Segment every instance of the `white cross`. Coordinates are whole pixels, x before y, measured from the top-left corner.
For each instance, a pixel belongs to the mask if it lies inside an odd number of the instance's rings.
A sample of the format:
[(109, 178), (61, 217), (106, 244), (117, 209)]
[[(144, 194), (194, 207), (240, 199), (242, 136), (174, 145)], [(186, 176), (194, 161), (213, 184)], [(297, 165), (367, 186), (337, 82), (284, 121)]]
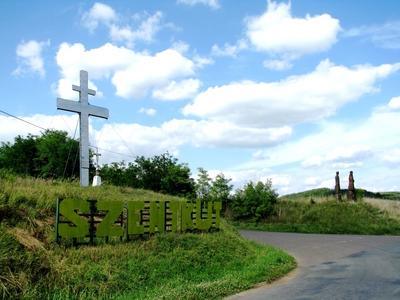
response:
[(108, 119), (109, 115), (108, 109), (88, 104), (88, 95), (94, 96), (97, 92), (88, 88), (88, 75), (87, 71), (81, 70), (80, 73), (80, 86), (72, 85), (72, 90), (79, 92), (79, 101), (66, 100), (61, 98), (57, 98), (57, 109), (78, 113), (80, 122), (80, 182), (81, 186), (89, 186), (89, 134), (88, 117), (93, 116)]

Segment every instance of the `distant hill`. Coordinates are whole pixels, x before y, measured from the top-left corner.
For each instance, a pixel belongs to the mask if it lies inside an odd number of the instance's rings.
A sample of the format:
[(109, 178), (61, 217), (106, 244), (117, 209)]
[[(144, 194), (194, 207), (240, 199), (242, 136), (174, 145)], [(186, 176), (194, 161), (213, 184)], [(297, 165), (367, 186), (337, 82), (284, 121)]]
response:
[[(333, 189), (325, 188), (316, 188), (318, 189), (313, 189), (297, 193), (294, 193), (281, 196), (279, 199), (286, 200), (294, 200), (302, 198), (319, 197), (334, 197), (335, 193)], [(373, 192), (363, 189), (356, 189), (357, 193), (357, 197), (364, 197), (381, 199), (392, 200), (400, 200), (400, 192), (395, 191), (391, 192)], [(341, 191), (342, 197), (346, 197), (347, 189), (342, 189)]]

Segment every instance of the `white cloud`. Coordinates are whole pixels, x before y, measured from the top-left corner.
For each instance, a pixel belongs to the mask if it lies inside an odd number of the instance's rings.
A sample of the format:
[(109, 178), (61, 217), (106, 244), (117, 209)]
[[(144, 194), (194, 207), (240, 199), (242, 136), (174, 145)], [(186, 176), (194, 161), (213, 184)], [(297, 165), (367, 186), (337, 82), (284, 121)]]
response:
[(335, 148), (326, 155), (325, 160), (328, 162), (346, 162), (348, 163), (356, 160), (356, 161), (365, 159), (372, 155), (372, 153), (369, 147), (365, 145), (356, 145), (352, 144), (350, 145), (337, 147)]
[[(291, 132), (290, 128), (263, 129), (245, 128), (239, 127), (233, 124), (203, 121), (173, 119), (162, 124), (158, 127), (154, 126), (146, 126), (134, 123), (116, 124), (106, 124), (100, 130), (96, 131), (96, 137), (98, 146), (104, 149), (124, 153), (128, 155), (151, 155), (158, 154), (168, 151), (172, 153), (177, 153), (182, 146), (187, 145), (198, 147), (255, 147), (273, 145), (278, 143), (289, 136)], [(109, 161), (113, 157), (109, 157), (105, 160)]]
[(277, 71), (281, 71), (290, 69), (292, 66), (291, 62), (289, 60), (285, 60), (281, 59), (282, 60), (277, 59), (279, 60), (266, 60), (263, 62), (263, 66), (268, 69)]
[(213, 9), (217, 9), (220, 7), (219, 0), (177, 0), (177, 3), (192, 6), (199, 4), (203, 5), (208, 6)]
[(45, 74), (44, 63), (42, 55), (42, 52), (44, 48), (50, 45), (50, 41), (40, 42), (35, 40), (31, 40), (27, 42), (22, 41), (17, 47), (16, 52), (18, 62), (18, 66), (13, 72), (14, 75), (20, 75), (31, 72), (34, 73), (38, 73), (42, 78)]
[[(72, 137), (74, 133), (78, 120), (78, 114), (60, 115), (53, 115), (55, 116), (36, 114), (31, 116), (19, 116), (19, 118), (36, 125), (42, 127), (46, 129), (55, 129), (60, 130), (67, 131), (70, 137)], [(44, 130), (33, 126), (11, 117), (4, 116), (0, 116), (0, 142), (13, 142), (15, 137), (18, 135), (25, 136), (29, 134), (36, 135), (40, 135)], [(79, 135), (79, 128), (76, 133), (76, 139)]]
[(190, 46), (190, 45), (183, 41), (177, 41), (173, 43), (171, 48), (182, 54), (184, 54), (189, 50)]
[(96, 2), (88, 12), (84, 13), (82, 17), (82, 21), (83, 25), (93, 32), (98, 26), (100, 24), (110, 25), (113, 22), (117, 21), (118, 18), (116, 13), (113, 8), (107, 5), (102, 3)]
[(153, 97), (162, 100), (175, 100), (191, 98), (197, 93), (200, 87), (201, 83), (198, 79), (187, 79), (179, 82), (171, 81), (167, 86), (157, 89), (153, 90)]
[(134, 30), (128, 25), (124, 26), (120, 26), (112, 23), (109, 27), (110, 29), (110, 36), (113, 41), (120, 41), (126, 43), (127, 47), (132, 47), (137, 40), (148, 42), (153, 41), (155, 34), (160, 30), (161, 26), (162, 12), (158, 11), (152, 15), (147, 17), (147, 19), (143, 20), (136, 30)]
[(307, 15), (303, 18), (293, 17), (291, 13), (291, 3), (279, 3), (272, 1), (268, 1), (268, 6), (266, 11), (262, 15), (248, 18), (246, 24), (247, 28), (246, 33), (251, 43), (255, 46), (257, 50), (266, 52), (270, 54), (281, 55), (287, 60), (291, 60), (307, 54), (316, 53), (328, 50), (337, 40), (337, 33), (341, 30), (339, 20), (334, 18), (328, 14), (325, 14), (313, 16)]
[(344, 36), (349, 37), (360, 37), (367, 41), (371, 42), (377, 47), (389, 49), (400, 49), (400, 21), (391, 21), (383, 24), (377, 25), (364, 26), (348, 29), (344, 34)]
[(139, 112), (142, 113), (143, 113), (149, 116), (153, 116), (156, 115), (157, 112), (156, 109), (152, 108), (147, 108), (141, 107), (143, 108), (140, 108)]
[(400, 109), (400, 96), (396, 97), (391, 98), (388, 104), (388, 108), (393, 110), (397, 110)]
[[(121, 123), (113, 124), (107, 121), (101, 128), (95, 129), (90, 125), (90, 144), (106, 150), (103, 154), (103, 162), (119, 161), (138, 155), (148, 156), (165, 152), (178, 153), (180, 148), (185, 145), (196, 147), (255, 147), (273, 145), (278, 143), (290, 136), (292, 130), (286, 127), (271, 129), (259, 129), (238, 127), (235, 124), (203, 121), (173, 119), (158, 126), (146, 126), (134, 123)], [(72, 138), (79, 118), (76, 113), (67, 115), (36, 115), (28, 117), (21, 116), (22, 119), (42, 127), (67, 131)], [(16, 135), (39, 134), (42, 130), (10, 117), (0, 116), (0, 138), (2, 142), (12, 141)], [(141, 108), (140, 112), (153, 116), (157, 112), (151, 108)], [(113, 152), (125, 153), (125, 157), (115, 156)], [(79, 128), (76, 133), (75, 138), (79, 137)]]
[[(350, 163), (361, 161), (369, 161), (381, 157), (380, 153), (384, 152), (388, 149), (396, 149), (398, 141), (392, 137), (397, 135), (398, 128), (397, 124), (400, 117), (400, 112), (392, 112), (374, 111), (371, 116), (362, 122), (343, 124), (332, 122), (325, 122), (321, 124), (318, 132), (313, 134), (308, 135), (300, 139), (283, 144), (277, 146), (268, 150), (268, 157), (263, 162), (263, 166), (274, 167), (285, 165), (299, 163), (306, 167), (329, 167), (333, 163), (339, 162)], [(260, 166), (260, 161), (254, 161), (244, 165), (245, 168)], [(338, 147), (338, 143), (348, 146)], [(344, 153), (347, 147), (349, 154)]]
[[(108, 43), (98, 48), (90, 49), (86, 49), (83, 45), (78, 43), (74, 44), (63, 43), (61, 44), (56, 57), (57, 63), (60, 68), (61, 78), (58, 84), (57, 91), (60, 96), (66, 98), (76, 97), (76, 93), (72, 92), (71, 85), (79, 82), (79, 70), (83, 69), (89, 71), (89, 78), (93, 80), (104, 79), (110, 79), (116, 90), (117, 95), (127, 99), (138, 98), (145, 96), (153, 91), (162, 89), (174, 82), (183, 82), (187, 84), (192, 83), (192, 90), (186, 86), (186, 92), (193, 92), (194, 88), (194, 84), (190, 81), (186, 82), (183, 80), (197, 80), (192, 78), (195, 73), (195, 63), (174, 49), (169, 49), (153, 54), (136, 52), (130, 49), (123, 47), (118, 47)], [(179, 93), (175, 92), (175, 99), (178, 101)], [(162, 96), (159, 93), (154, 93), (154, 97)], [(96, 89), (94, 83), (90, 82), (91, 86)], [(182, 93), (181, 96), (186, 97), (189, 95)]]
[(132, 28), (132, 26), (128, 24), (123, 24), (122, 18), (118, 17), (117, 13), (112, 7), (102, 3), (96, 2), (89, 11), (84, 13), (82, 17), (82, 24), (92, 32), (101, 24), (105, 25), (108, 28), (110, 37), (114, 42), (123, 42), (129, 47), (133, 47), (135, 42), (138, 41), (152, 42), (156, 34), (161, 28), (161, 22), (163, 15), (160, 11), (156, 11), (153, 15), (143, 14), (136, 14), (134, 20), (141, 21), (136, 27), (136, 29)]
[(183, 108), (184, 115), (190, 115), (222, 121), (229, 121), (241, 125), (257, 127), (274, 127), (293, 124), (321, 119), (333, 115), (337, 109), (350, 102), (355, 101), (362, 96), (377, 90), (375, 86), (376, 81), (400, 69), (400, 64), (387, 64), (378, 66), (360, 65), (349, 68), (344, 66), (335, 65), (328, 60), (323, 60), (313, 72), (304, 75), (292, 76), (278, 82), (257, 82), (249, 81), (235, 82), (221, 86), (211, 87), (197, 95), (191, 104)]
[[(290, 174), (296, 180), (292, 180), (289, 189), (284, 193), (301, 191), (311, 187), (302, 180), (310, 177), (317, 177), (318, 181), (312, 187), (326, 187), (333, 188), (335, 171), (340, 171), (342, 182), (351, 169), (355, 172), (357, 187), (368, 188), (374, 188), (380, 190), (387, 190), (397, 184), (400, 173), (400, 169), (392, 166), (397, 166), (400, 160), (400, 155), (398, 143), (398, 121), (400, 117), (400, 111), (374, 110), (371, 115), (364, 120), (351, 121), (346, 123), (330, 122), (323, 122), (319, 124), (316, 132), (295, 140), (279, 144), (264, 150), (257, 150), (251, 160), (231, 168), (237, 173), (252, 171), (250, 175), (262, 172), (272, 174), (277, 172)], [(256, 177), (247, 177), (248, 181)]]
[(254, 147), (274, 145), (288, 138), (292, 132), (291, 128), (286, 126), (277, 128), (255, 128), (239, 126), (229, 122), (206, 121), (182, 120), (178, 120), (174, 119), (163, 124), (162, 129), (168, 132), (168, 135), (184, 137), (190, 144), (199, 147), (203, 146), (232, 147)]
[(212, 47), (211, 51), (212, 55), (217, 56), (225, 56), (236, 57), (239, 52), (243, 50), (248, 48), (248, 46), (245, 40), (244, 39), (240, 39), (236, 44), (232, 45), (228, 43), (225, 43), (223, 47), (221, 47), (215, 44)]
[(346, 169), (355, 166), (361, 166), (363, 160), (367, 159), (373, 155), (373, 153), (369, 147), (365, 145), (353, 144), (348, 144), (345, 146), (335, 146), (331, 145), (332, 147), (326, 154), (320, 155), (315, 155), (306, 158), (301, 162), (301, 166), (305, 168), (311, 168), (320, 167), (324, 165), (328, 165), (338, 169), (342, 168)]
[(388, 163), (392, 165), (399, 165), (400, 163), (400, 148), (396, 148), (388, 150), (387, 150), (383, 153), (382, 158), (383, 161)]
[(210, 58), (204, 57), (197, 55), (196, 54), (193, 58), (193, 62), (195, 63), (196, 68), (198, 68), (200, 69), (207, 65), (213, 64), (214, 62), (214, 60)]
[[(112, 82), (116, 88), (116, 94), (124, 98), (137, 98), (145, 96), (149, 90), (164, 87), (174, 80), (188, 77), (194, 75), (194, 63), (175, 50), (167, 49), (152, 56), (148, 55), (139, 55), (136, 60), (130, 63), (126, 68), (116, 71), (112, 79)], [(157, 94), (152, 96), (159, 96), (159, 93), (155, 93)]]
[(319, 183), (319, 179), (316, 177), (314, 176), (310, 176), (312, 177), (308, 177), (304, 180), (304, 184), (307, 186), (314, 187), (318, 185)]
[(264, 153), (266, 152), (262, 150), (259, 150), (255, 151), (252, 155), (252, 159), (257, 160), (264, 160), (269, 158), (268, 154), (266, 153)]
[(321, 166), (323, 162), (323, 158), (319, 155), (315, 155), (307, 158), (302, 161), (301, 166), (306, 168), (310, 168), (317, 167)]

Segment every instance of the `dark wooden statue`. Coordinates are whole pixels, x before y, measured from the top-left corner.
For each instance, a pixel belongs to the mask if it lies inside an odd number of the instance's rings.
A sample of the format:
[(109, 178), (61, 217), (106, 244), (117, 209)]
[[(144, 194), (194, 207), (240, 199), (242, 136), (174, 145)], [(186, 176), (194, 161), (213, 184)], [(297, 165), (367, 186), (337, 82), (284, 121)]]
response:
[(355, 190), (354, 182), (353, 171), (350, 171), (349, 178), (349, 182), (347, 195), (347, 199), (350, 201), (356, 201), (356, 197)]
[(337, 200), (340, 201), (341, 201), (341, 197), (340, 182), (339, 173), (337, 170), (335, 178), (335, 195)]

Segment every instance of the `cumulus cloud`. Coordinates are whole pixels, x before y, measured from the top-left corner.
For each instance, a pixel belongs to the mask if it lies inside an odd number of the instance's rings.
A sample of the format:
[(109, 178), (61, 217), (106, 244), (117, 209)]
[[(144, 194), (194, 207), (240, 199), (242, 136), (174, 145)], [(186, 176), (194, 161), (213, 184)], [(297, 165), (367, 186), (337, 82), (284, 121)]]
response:
[(140, 15), (136, 15), (136, 19), (141, 22), (134, 28), (129, 24), (124, 24), (113, 8), (105, 4), (97, 2), (90, 9), (90, 10), (82, 15), (82, 23), (84, 27), (88, 28), (90, 32), (94, 32), (97, 27), (101, 24), (104, 25), (108, 28), (110, 37), (114, 42), (120, 42), (124, 43), (129, 47), (133, 47), (136, 41), (152, 42), (156, 34), (161, 28), (161, 22), (163, 15), (160, 11), (157, 11), (151, 15), (146, 14)]
[(41, 41), (31, 40), (27, 42), (22, 41), (17, 47), (16, 51), (18, 66), (13, 72), (14, 75), (20, 75), (31, 72), (39, 74), (41, 77), (45, 76), (44, 61), (42, 55), (43, 49), (50, 45), (50, 41)]
[(153, 97), (162, 100), (176, 100), (188, 98), (192, 98), (197, 92), (200, 87), (201, 83), (198, 79), (187, 79), (179, 82), (171, 81), (167, 86), (157, 89), (153, 91)]
[(177, 3), (192, 6), (199, 4), (203, 5), (208, 6), (213, 9), (217, 9), (220, 7), (219, 0), (177, 0)]
[(145, 114), (149, 116), (153, 116), (156, 115), (157, 112), (156, 109), (152, 108), (147, 108), (141, 107), (143, 108), (140, 108), (139, 112)]
[(341, 146), (332, 148), (329, 152), (323, 155), (317, 155), (309, 157), (302, 161), (301, 166), (308, 168), (313, 168), (322, 166), (323, 164), (327, 164), (337, 168), (348, 168), (354, 166), (362, 166), (362, 161), (374, 155), (369, 146), (364, 145), (350, 144), (346, 146)]
[[(399, 169), (392, 166), (398, 166), (400, 154), (398, 144), (398, 139), (394, 138), (398, 135), (398, 121), (400, 117), (400, 111), (379, 110), (373, 109), (371, 115), (363, 120), (345, 122), (325, 121), (318, 123), (314, 133), (296, 139), (281, 143), (263, 150), (257, 149), (250, 160), (226, 170), (219, 170), (224, 172), (233, 170), (239, 174), (251, 170), (248, 179), (259, 178), (253, 174), (264, 173), (268, 174), (281, 173), (291, 174), (292, 179), (289, 188), (283, 192), (295, 192), (311, 188), (322, 187), (333, 188), (335, 172), (340, 170), (341, 178), (346, 178), (350, 169), (355, 172), (357, 187), (382, 190), (388, 190), (397, 184), (400, 173)], [(310, 181), (304, 182), (309, 177), (317, 178), (314, 182)]]
[[(313, 16), (307, 15), (303, 18), (298, 18), (292, 16), (290, 3), (279, 3), (272, 1), (268, 1), (268, 6), (266, 11), (261, 15), (248, 18), (246, 24), (246, 35), (253, 46), (259, 51), (265, 52), (272, 55), (278, 55), (282, 58), (278, 60), (290, 61), (304, 55), (321, 52), (330, 49), (332, 45), (336, 43), (338, 33), (341, 29), (339, 20), (334, 18), (327, 13)], [(290, 65), (286, 63), (286, 68)]]
[[(80, 43), (73, 44), (63, 43), (60, 46), (56, 56), (57, 63), (60, 68), (61, 78), (58, 83), (57, 92), (62, 97), (71, 99), (76, 97), (75, 93), (71, 89), (71, 85), (79, 82), (79, 70), (83, 69), (89, 72), (90, 79), (94, 80), (101, 79), (110, 79), (116, 90), (116, 94), (121, 97), (128, 99), (139, 98), (145, 96), (150, 93), (156, 98), (172, 100), (176, 100), (186, 98), (195, 93), (195, 87), (201, 85), (199, 81), (192, 78), (195, 73), (196, 66), (194, 62), (177, 51), (173, 49), (167, 49), (153, 55), (146, 53), (137, 52), (125, 47), (119, 47), (108, 43), (98, 48), (91, 49), (87, 49)], [(184, 86), (186, 90), (178, 91), (174, 91), (173, 85)], [(164, 89), (171, 94), (165, 96), (160, 92)], [(90, 86), (96, 90), (94, 83), (90, 82)]]
[(310, 176), (312, 177), (307, 177), (304, 181), (304, 183), (306, 186), (313, 187), (317, 185), (318, 185), (319, 181), (320, 181), (319, 178), (318, 178), (314, 176)]
[(344, 32), (344, 36), (349, 37), (359, 37), (366, 41), (372, 42), (376, 47), (388, 49), (400, 49), (400, 21), (396, 20), (377, 25), (373, 25), (357, 27), (352, 28)]
[(161, 26), (162, 13), (158, 10), (157, 12), (149, 16), (144, 20), (140, 24), (136, 30), (132, 29), (129, 25), (123, 26), (119, 26), (115, 24), (110, 24), (110, 36), (113, 41), (120, 41), (126, 43), (127, 47), (132, 47), (137, 40), (141, 40), (147, 42), (153, 41), (155, 34), (160, 30)]
[[(97, 146), (105, 151), (102, 161), (107, 162), (130, 158), (139, 155), (149, 156), (165, 152), (178, 153), (181, 147), (186, 145), (194, 147), (257, 147), (274, 145), (288, 138), (291, 133), (291, 129), (287, 127), (263, 129), (245, 128), (227, 122), (203, 121), (180, 119), (173, 119), (163, 123), (159, 126), (147, 126), (135, 123), (115, 123), (105, 122), (100, 128), (94, 128), (90, 124), (90, 144)], [(78, 121), (78, 114), (68, 114), (66, 115), (46, 115), (20, 116), (24, 120), (45, 128), (63, 130), (67, 131), (72, 138)], [(15, 136), (31, 134), (39, 135), (43, 130), (29, 125), (13, 118), (0, 116), (0, 141), (5, 142), (12, 142)], [(151, 108), (141, 108), (139, 112), (152, 116), (157, 112)], [(123, 154), (125, 158), (113, 155), (113, 151)], [(79, 137), (79, 128), (76, 132), (75, 137)]]
[(225, 56), (236, 57), (240, 51), (241, 51), (248, 48), (248, 46), (245, 40), (244, 39), (240, 39), (239, 41), (232, 45), (228, 43), (226, 43), (221, 47), (216, 44), (213, 45), (211, 50), (211, 54), (215, 56)]
[(400, 109), (400, 96), (396, 97), (391, 98), (391, 99), (388, 104), (388, 108), (393, 110), (397, 110)]
[[(396, 111), (374, 111), (371, 115), (361, 122), (352, 123), (323, 122), (316, 133), (308, 135), (302, 138), (279, 145), (266, 151), (266, 158), (261, 165), (271, 167), (275, 167), (292, 164), (297, 164), (311, 170), (317, 167), (324, 167), (317, 170), (332, 166), (335, 163), (354, 163), (380, 159), (385, 152), (389, 149), (394, 149), (398, 147), (398, 141), (392, 137), (397, 135), (397, 124), (400, 117), (400, 112)], [(245, 165), (246, 168), (260, 166), (260, 161), (255, 160)]]
[(385, 162), (390, 164), (391, 165), (400, 165), (400, 148), (392, 148), (394, 149), (385, 150), (382, 156), (382, 160)]
[(220, 121), (225, 120), (242, 125), (260, 127), (282, 126), (321, 119), (333, 115), (337, 109), (350, 102), (355, 101), (363, 95), (376, 91), (375, 82), (400, 69), (400, 64), (386, 64), (378, 66), (362, 65), (350, 67), (335, 65), (328, 60), (324, 60), (311, 73), (289, 77), (280, 81), (272, 82), (257, 82), (249, 81), (235, 82), (220, 86), (211, 87), (196, 96), (193, 102), (184, 107), (183, 111), (184, 115), (193, 115)]
[[(167, 151), (176, 154), (181, 146), (186, 145), (197, 147), (253, 147), (273, 145), (287, 138), (291, 133), (291, 128), (259, 129), (238, 127), (234, 124), (191, 120), (174, 119), (163, 123), (159, 126), (146, 126), (134, 123), (116, 124), (107, 124), (100, 129), (96, 134), (100, 139), (98, 142), (100, 148), (108, 149), (129, 154), (128, 149), (136, 155), (149, 155), (158, 154)], [(121, 139), (125, 141), (121, 143)]]
[[(72, 138), (78, 121), (78, 114), (60, 115), (53, 115), (55, 116), (47, 115), (36, 114), (31, 116), (17, 116), (26, 121), (46, 129), (53, 129), (67, 131)], [(0, 116), (0, 142), (13, 142), (15, 137), (18, 135), (25, 136), (29, 134), (36, 135), (40, 135), (44, 130), (33, 126), (11, 117), (5, 116)], [(79, 136), (79, 130), (77, 130), (76, 137)]]
[(100, 24), (102, 24), (109, 25), (118, 20), (117, 14), (113, 8), (107, 5), (102, 3), (96, 2), (91, 8), (89, 11), (84, 13), (82, 17), (82, 21), (83, 25), (91, 31), (93, 32), (98, 26)]
[(278, 71), (282, 71), (290, 69), (292, 66), (290, 60), (278, 59), (274, 59), (272, 60), (266, 60), (263, 62), (263, 66), (268, 69)]

